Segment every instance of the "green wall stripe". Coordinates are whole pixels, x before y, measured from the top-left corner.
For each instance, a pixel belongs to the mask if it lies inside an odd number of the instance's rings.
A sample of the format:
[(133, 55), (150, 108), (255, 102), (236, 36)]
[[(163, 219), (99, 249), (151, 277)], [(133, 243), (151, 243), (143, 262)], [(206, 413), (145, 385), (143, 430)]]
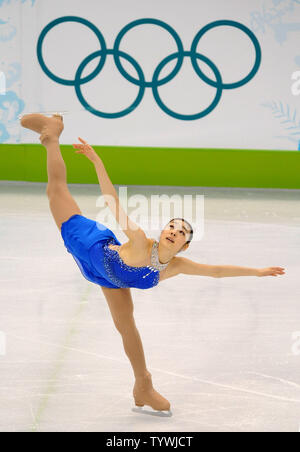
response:
[[(113, 183), (123, 185), (156, 185), (187, 186), (242, 187), (271, 188), (300, 189), (300, 151), (217, 149), (131, 147), (94, 146), (95, 150), (102, 159)], [(46, 149), (40, 144), (0, 144), (0, 180), (5, 180), (47, 182), (46, 161)], [(62, 154), (67, 166), (68, 183), (85, 183), (94, 184), (98, 183), (97, 176), (92, 163), (84, 155), (76, 154), (74, 148), (70, 145), (61, 145)]]

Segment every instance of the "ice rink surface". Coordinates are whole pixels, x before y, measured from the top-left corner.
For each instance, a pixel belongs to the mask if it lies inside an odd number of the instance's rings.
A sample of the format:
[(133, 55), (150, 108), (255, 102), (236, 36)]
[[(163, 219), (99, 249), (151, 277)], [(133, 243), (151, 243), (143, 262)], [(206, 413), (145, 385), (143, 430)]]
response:
[[(205, 233), (202, 240), (193, 242), (184, 255), (200, 263), (254, 267), (282, 266), (287, 274), (277, 277), (236, 277), (216, 279), (198, 276), (182, 275), (167, 280), (148, 290), (131, 289), (135, 307), (135, 319), (143, 342), (148, 368), (152, 375), (154, 387), (171, 402), (172, 418), (159, 418), (132, 413), (134, 376), (119, 334), (115, 328), (100, 287), (90, 283), (83, 278), (71, 255), (66, 250), (49, 210), (45, 184), (1, 181), (0, 186), (0, 327), (2, 344), (0, 360), (0, 431), (32, 431), (177, 432), (228, 432), (267, 431), (298, 432), (300, 424), (300, 339), (300, 288), (300, 191), (187, 187), (162, 187), (128, 186), (128, 194), (205, 194)], [(98, 185), (71, 185), (70, 189), (85, 216), (95, 219), (98, 212), (95, 201), (100, 194)], [(123, 243), (126, 235), (116, 233)], [(6, 337), (6, 351), (2, 340)]]

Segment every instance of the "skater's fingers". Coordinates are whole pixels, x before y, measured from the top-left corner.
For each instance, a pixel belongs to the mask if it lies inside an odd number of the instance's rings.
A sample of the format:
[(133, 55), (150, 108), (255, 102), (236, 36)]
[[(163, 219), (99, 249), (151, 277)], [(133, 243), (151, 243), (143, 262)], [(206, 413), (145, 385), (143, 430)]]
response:
[(83, 143), (86, 144), (89, 144), (87, 142), (80, 137), (77, 138)]

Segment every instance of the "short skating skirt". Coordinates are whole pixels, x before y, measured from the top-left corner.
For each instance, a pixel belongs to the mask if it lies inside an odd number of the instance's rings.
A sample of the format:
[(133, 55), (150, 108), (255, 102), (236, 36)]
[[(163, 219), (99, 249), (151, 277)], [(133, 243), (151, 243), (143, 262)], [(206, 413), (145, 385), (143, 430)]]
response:
[[(77, 214), (70, 217), (67, 221), (62, 224), (61, 230), (61, 234), (68, 252), (72, 255), (80, 270), (84, 277), (91, 282), (109, 288), (120, 288), (110, 282), (105, 276), (105, 271), (101, 272), (101, 266), (97, 265), (97, 271), (93, 265), (90, 257), (92, 248), (96, 243), (101, 242), (104, 244), (113, 239), (115, 244), (121, 245), (113, 232), (108, 228), (102, 224), (93, 220)], [(101, 255), (99, 255), (99, 262), (101, 262)], [(98, 248), (101, 253), (101, 246)]]

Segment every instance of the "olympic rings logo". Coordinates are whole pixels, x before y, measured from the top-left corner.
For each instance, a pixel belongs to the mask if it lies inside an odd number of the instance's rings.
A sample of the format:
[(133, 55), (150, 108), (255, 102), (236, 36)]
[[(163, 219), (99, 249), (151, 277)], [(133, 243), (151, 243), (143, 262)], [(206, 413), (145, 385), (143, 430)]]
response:
[[(185, 51), (181, 39), (175, 30), (165, 22), (155, 19), (142, 19), (133, 21), (124, 27), (118, 34), (112, 49), (107, 49), (105, 40), (101, 32), (94, 24), (83, 18), (74, 16), (65, 16), (50, 22), (42, 31), (39, 37), (37, 47), (37, 55), (40, 66), (47, 76), (57, 83), (68, 86), (74, 86), (78, 99), (83, 106), (94, 115), (104, 118), (118, 118), (126, 116), (138, 107), (143, 98), (146, 88), (151, 88), (155, 99), (160, 108), (168, 115), (180, 120), (194, 120), (202, 118), (212, 112), (219, 102), (224, 89), (231, 90), (242, 86), (249, 82), (256, 74), (260, 66), (261, 60), (261, 50), (258, 40), (252, 31), (244, 25), (238, 22), (230, 20), (221, 20), (209, 23), (198, 32), (192, 43), (190, 51)], [(44, 40), (48, 32), (56, 26), (66, 22), (76, 22), (84, 25), (95, 33), (100, 43), (100, 50), (95, 51), (84, 59), (77, 69), (74, 80), (68, 80), (57, 76), (50, 71), (43, 58), (42, 49)], [(252, 68), (247, 76), (237, 82), (223, 83), (220, 72), (214, 63), (206, 56), (196, 51), (202, 37), (209, 31), (220, 26), (228, 26), (236, 28), (244, 32), (250, 39), (254, 46), (256, 57)], [(97, 110), (87, 103), (81, 91), (81, 86), (91, 81), (100, 73), (104, 66), (108, 55), (112, 55), (116, 66), (121, 74), (131, 83), (139, 87), (137, 97), (129, 107), (119, 112), (109, 113)], [(216, 89), (216, 94), (210, 106), (197, 114), (185, 115), (175, 112), (166, 106), (159, 93), (159, 88), (174, 79), (181, 69), (185, 57), (189, 57), (196, 73), (202, 81)], [(145, 24), (151, 24), (162, 28), (169, 32), (177, 45), (177, 52), (173, 53), (162, 60), (155, 70), (151, 81), (146, 81), (142, 68), (134, 58), (120, 49), (121, 43), (126, 33), (138, 26)], [(100, 57), (99, 63), (89, 76), (82, 77), (82, 73), (89, 63)], [(214, 72), (215, 80), (211, 79), (203, 73), (199, 66), (198, 61), (202, 61)], [(160, 74), (167, 64), (174, 60), (178, 60), (175, 66), (168, 76), (160, 78)], [(124, 68), (121, 61), (123, 59), (130, 63), (136, 72), (137, 78), (129, 74)]]

